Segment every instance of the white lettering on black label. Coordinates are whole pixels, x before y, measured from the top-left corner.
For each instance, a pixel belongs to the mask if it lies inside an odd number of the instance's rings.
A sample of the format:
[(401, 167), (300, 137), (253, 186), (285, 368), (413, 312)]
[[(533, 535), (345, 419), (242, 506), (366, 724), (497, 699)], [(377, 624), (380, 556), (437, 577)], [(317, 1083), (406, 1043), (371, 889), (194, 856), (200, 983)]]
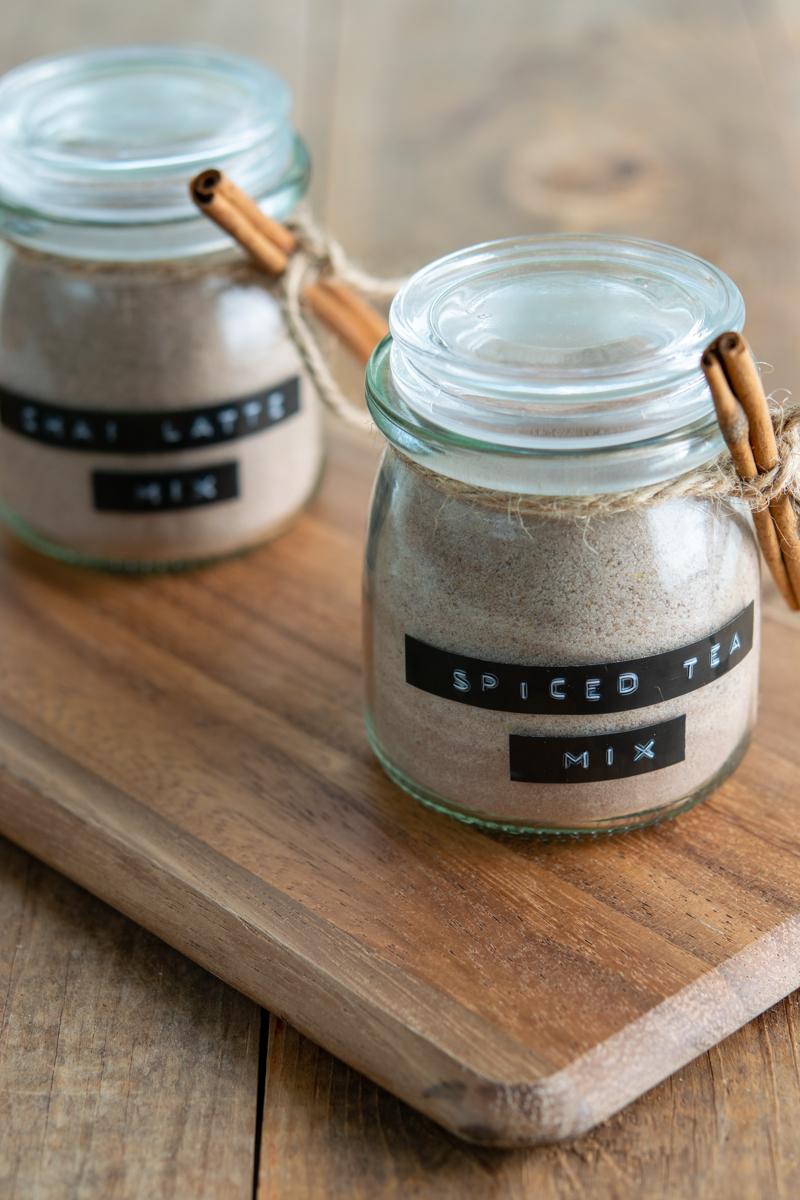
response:
[(510, 777), (512, 781), (535, 783), (580, 783), (614, 780), (657, 770), (685, 761), (685, 714), (654, 726), (605, 735), (562, 737), (509, 735)]
[(34, 400), (0, 389), (0, 422), (7, 428), (30, 439), (64, 449), (107, 453), (146, 454), (172, 452), (217, 444), (253, 435), (282, 421), (299, 411), (299, 377), (293, 377), (258, 394), (200, 409), (181, 409), (166, 411), (118, 412), (111, 417), (107, 411), (68, 408)]
[(185, 471), (139, 473), (127, 472), (94, 472), (92, 476), (94, 505), (97, 510), (125, 513), (163, 512), (213, 504), (238, 497), (238, 464), (233, 462), (211, 464), (197, 469)]
[(736, 667), (752, 649), (754, 609), (753, 602), (731, 621), (697, 643), (645, 658), (596, 665), (546, 667), (499, 663), (439, 649), (406, 634), (406, 683), (431, 694), (476, 707), (513, 713), (552, 714), (612, 713), (641, 708), (679, 697), (709, 684)]

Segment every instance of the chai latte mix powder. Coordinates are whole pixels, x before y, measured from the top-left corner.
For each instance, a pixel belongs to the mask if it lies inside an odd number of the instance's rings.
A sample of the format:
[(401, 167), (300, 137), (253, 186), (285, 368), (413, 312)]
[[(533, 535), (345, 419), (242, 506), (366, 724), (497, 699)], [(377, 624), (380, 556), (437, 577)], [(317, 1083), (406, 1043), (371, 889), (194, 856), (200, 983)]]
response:
[[(321, 418), (315, 393), (303, 375), (298, 354), (284, 327), (278, 301), (265, 284), (265, 276), (247, 263), (239, 252), (187, 261), (118, 264), (79, 262), (16, 248), (7, 265), (0, 321), (0, 387), (30, 400), (33, 411), (41, 401), (66, 409), (155, 414), (185, 409), (193, 413), (217, 406), (198, 426), (199, 437), (188, 445), (191, 426), (177, 450), (150, 454), (106, 453), (86, 442), (74, 449), (62, 441), (53, 445), (6, 429), (0, 430), (0, 493), (5, 504), (39, 535), (92, 557), (160, 562), (216, 556), (272, 536), (290, 521), (313, 491), (322, 462)], [(219, 502), (173, 511), (154, 510), (145, 490), (149, 478), (197, 470), (205, 478), (219, 462), (236, 462), (239, 495)], [(203, 446), (209, 420), (214, 431), (234, 401), (254, 395), (262, 406), (289, 380), (298, 389), (299, 410), (253, 433)], [(142, 511), (98, 511), (93, 499), (93, 472), (129, 472), (142, 479)]]

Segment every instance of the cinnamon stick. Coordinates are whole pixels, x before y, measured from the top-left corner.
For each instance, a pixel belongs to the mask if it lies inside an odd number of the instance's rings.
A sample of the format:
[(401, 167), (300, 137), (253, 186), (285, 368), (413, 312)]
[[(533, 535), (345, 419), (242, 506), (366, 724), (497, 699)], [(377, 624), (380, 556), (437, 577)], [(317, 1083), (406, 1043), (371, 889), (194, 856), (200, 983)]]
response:
[(771, 418), (759, 372), (746, 341), (739, 333), (729, 332), (717, 339), (716, 348), (733, 391), (740, 401), (749, 421), (749, 434), (758, 472), (771, 471), (778, 463), (778, 450)]
[(322, 320), (328, 324), (363, 363), (368, 361), (376, 345), (389, 331), (389, 325), (380, 314), (343, 284), (333, 280), (320, 279), (316, 283), (305, 288), (301, 297)]
[(323, 321), (328, 324), (357, 357), (364, 363), (368, 361), (376, 345), (384, 334), (376, 330), (373, 323), (367, 324), (350, 304), (344, 304), (330, 287), (318, 282), (305, 288), (302, 293), (302, 298)]
[[(718, 339), (717, 349), (730, 383), (740, 400), (749, 422), (750, 438), (757, 467), (762, 472), (774, 469), (779, 463), (778, 449), (768, 405), (758, 370), (745, 340), (740, 333), (725, 333)], [(795, 511), (788, 496), (782, 495), (771, 501), (769, 508), (779, 536), (782, 554), (795, 596), (800, 598), (800, 539)]]
[(254, 200), (221, 172), (212, 168), (203, 172), (192, 181), (192, 194), (198, 204), (205, 206), (213, 202), (214, 197), (221, 197), (246, 217), (251, 225), (277, 246), (286, 255), (293, 253), (297, 245), (295, 235), (284, 225), (265, 214)]
[[(211, 167), (194, 178), (190, 186), (192, 197), (200, 209), (235, 238), (268, 273), (283, 274), (288, 264), (288, 256), (297, 248), (296, 238), (286, 227), (267, 216), (251, 198), (218, 170)], [(319, 317), (329, 325), (365, 364), (378, 342), (389, 332), (388, 324), (380, 313), (339, 280), (322, 278), (304, 290), (302, 297)]]
[[(732, 390), (715, 349), (710, 347), (702, 357), (702, 367), (711, 391), (720, 428), (740, 478), (746, 481), (754, 479), (759, 473), (750, 440), (749, 422), (743, 407)], [(784, 600), (793, 611), (800, 610), (784, 561), (774, 521), (769, 508), (753, 511), (753, 519), (765, 561)]]
[(248, 251), (258, 264), (269, 273), (277, 275), (284, 272), (288, 264), (286, 253), (259, 227), (254, 224), (250, 216), (223, 194), (218, 185), (204, 186), (217, 172), (207, 171), (193, 181), (191, 187), (192, 195), (201, 210), (227, 232)]
[(324, 276), (317, 281), (319, 287), (338, 299), (341, 304), (346, 307), (371, 331), (376, 343), (383, 339), (389, 332), (389, 324), (382, 314), (375, 309), (372, 305), (357, 294), (347, 285), (337, 279)]

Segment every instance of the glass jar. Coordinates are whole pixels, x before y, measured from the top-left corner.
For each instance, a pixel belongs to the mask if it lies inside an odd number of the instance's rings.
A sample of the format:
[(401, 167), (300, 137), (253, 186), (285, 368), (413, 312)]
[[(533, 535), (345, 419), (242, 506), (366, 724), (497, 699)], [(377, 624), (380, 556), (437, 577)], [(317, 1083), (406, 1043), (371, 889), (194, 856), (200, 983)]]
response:
[(372, 747), (391, 779), (424, 803), (466, 821), (514, 832), (595, 832), (647, 825), (688, 808), (716, 789), (743, 757), (756, 715), (759, 644), (759, 555), (751, 518), (734, 503), (655, 494), (671, 481), (714, 459), (724, 448), (699, 358), (715, 335), (744, 323), (743, 299), (728, 277), (693, 255), (655, 243), (599, 236), (545, 236), (490, 243), (453, 254), (421, 270), (399, 292), (391, 308), (389, 337), (375, 350), (367, 374), (367, 398), (373, 417), (389, 442), (376, 483), (366, 553), (365, 593), (366, 715)]
[(144, 569), (182, 565), (227, 554), (273, 536), (287, 527), (309, 501), (320, 475), (323, 450), (318, 402), (284, 326), (274, 283), (257, 269), (225, 233), (197, 211), (189, 195), (189, 180), (206, 166), (220, 167), (278, 220), (289, 215), (307, 188), (309, 166), (306, 150), (289, 125), (290, 94), (280, 79), (253, 61), (216, 50), (177, 46), (133, 46), (75, 54), (26, 64), (0, 79), (0, 361), (0, 497), (4, 519), (23, 540), (54, 556), (95, 565)]

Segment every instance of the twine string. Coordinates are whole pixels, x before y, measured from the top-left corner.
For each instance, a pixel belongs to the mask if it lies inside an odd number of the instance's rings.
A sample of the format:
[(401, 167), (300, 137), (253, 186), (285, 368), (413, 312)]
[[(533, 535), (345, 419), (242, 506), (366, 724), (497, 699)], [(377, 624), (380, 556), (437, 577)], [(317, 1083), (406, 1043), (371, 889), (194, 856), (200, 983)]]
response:
[(374, 427), (370, 417), (351, 402), (336, 382), (327, 364), (317, 338), (303, 315), (300, 299), (304, 287), (321, 275), (340, 280), (370, 300), (391, 300), (405, 279), (383, 279), (372, 275), (353, 265), (338, 241), (315, 223), (307, 208), (301, 206), (286, 223), (297, 239), (298, 245), (280, 282), (281, 305), (286, 326), (321, 400), (346, 424), (363, 429)]
[(736, 500), (752, 511), (766, 509), (771, 501), (784, 494), (789, 496), (796, 513), (800, 516), (800, 405), (780, 404), (770, 399), (770, 410), (779, 450), (779, 462), (775, 468), (746, 481), (739, 478), (727, 448), (715, 459), (671, 480), (616, 493), (556, 496), (527, 494), (510, 497), (508, 492), (475, 486), (443, 475), (418, 461), (402, 456), (407, 465), (452, 498), (509, 510), (519, 517), (541, 515), (576, 518), (611, 515), (638, 508), (655, 506), (679, 499), (694, 498), (720, 502)]
[(307, 205), (301, 204), (285, 223), (295, 235), (300, 245), (315, 263), (318, 269), (328, 271), (335, 277), (348, 284), (367, 298), (378, 300), (391, 300), (406, 280), (406, 276), (386, 279), (374, 276), (353, 265), (338, 240), (315, 222)]
[[(777, 497), (788, 494), (795, 512), (800, 516), (800, 405), (777, 401), (770, 395), (768, 401), (779, 452), (778, 466), (750, 480), (741, 480), (726, 449), (715, 459), (671, 480), (616, 493), (564, 496), (521, 495), (513, 498), (513, 509), (520, 514), (586, 517), (606, 515), (689, 497), (717, 501), (736, 500), (752, 511), (764, 510)], [(334, 379), (316, 337), (303, 315), (300, 298), (304, 287), (321, 275), (342, 281), (370, 300), (390, 301), (406, 279), (376, 277), (352, 264), (339, 241), (314, 221), (307, 206), (301, 205), (286, 223), (299, 243), (280, 282), (281, 304), (286, 325), (321, 400), (346, 424), (363, 429), (375, 427), (369, 417), (349, 400)], [(509, 493), (479, 487), (446, 477), (414, 460), (406, 459), (407, 463), (453, 497), (509, 507)]]

